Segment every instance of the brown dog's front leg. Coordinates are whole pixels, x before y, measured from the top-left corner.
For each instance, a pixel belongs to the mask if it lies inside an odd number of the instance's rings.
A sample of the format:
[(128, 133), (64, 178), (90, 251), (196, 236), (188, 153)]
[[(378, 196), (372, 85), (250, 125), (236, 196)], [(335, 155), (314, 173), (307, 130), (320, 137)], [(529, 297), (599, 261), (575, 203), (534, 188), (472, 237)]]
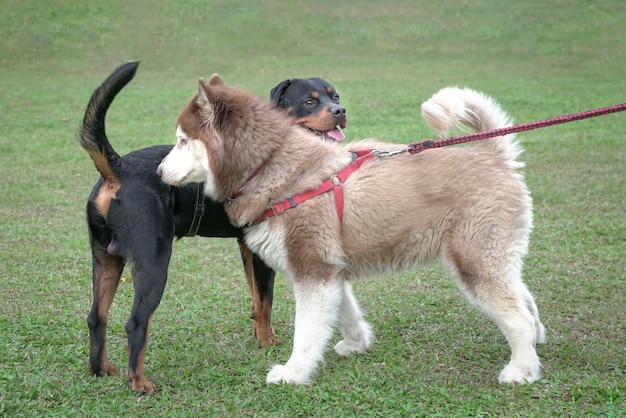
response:
[(273, 288), (275, 272), (263, 263), (257, 255), (256, 257), (242, 240), (238, 240), (241, 255), (252, 300), (252, 314), (254, 334), (262, 347), (281, 344), (271, 323), (271, 316), (273, 297)]

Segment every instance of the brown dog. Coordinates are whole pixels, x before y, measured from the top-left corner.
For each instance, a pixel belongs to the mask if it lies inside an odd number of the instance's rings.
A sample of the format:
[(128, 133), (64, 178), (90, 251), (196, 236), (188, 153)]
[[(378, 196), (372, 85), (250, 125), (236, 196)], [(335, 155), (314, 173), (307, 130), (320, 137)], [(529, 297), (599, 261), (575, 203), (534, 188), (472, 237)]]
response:
[[(352, 292), (350, 279), (414, 269), (424, 262), (441, 258), (467, 298), (492, 317), (507, 338), (512, 352), (510, 363), (500, 372), (499, 382), (524, 383), (538, 379), (541, 366), (534, 346), (545, 338), (535, 301), (521, 279), (522, 258), (527, 250), (532, 220), (532, 203), (516, 159), (521, 150), (509, 136), (480, 141), (469, 146), (441, 148), (414, 155), (402, 151), (405, 147), (377, 141), (354, 142), (345, 147), (338, 143), (321, 141), (273, 110), (259, 98), (229, 87), (216, 74), (207, 82), (200, 80), (199, 91), (179, 116), (176, 133), (178, 142), (156, 170), (166, 183), (178, 186), (191, 182), (205, 182), (207, 195), (226, 204), (226, 212), (234, 224), (245, 228), (245, 243), (271, 267), (287, 273), (293, 283), (296, 305), (294, 348), (288, 363), (275, 366), (267, 376), (267, 383), (305, 383), (311, 380), (336, 323), (344, 338), (334, 348), (341, 355), (364, 351), (371, 343), (371, 333)], [(491, 98), (468, 89), (446, 88), (434, 96), (421, 108), (429, 125), (444, 133), (457, 123), (477, 131), (499, 128), (510, 123), (507, 116)], [(399, 151), (388, 153), (370, 150)]]

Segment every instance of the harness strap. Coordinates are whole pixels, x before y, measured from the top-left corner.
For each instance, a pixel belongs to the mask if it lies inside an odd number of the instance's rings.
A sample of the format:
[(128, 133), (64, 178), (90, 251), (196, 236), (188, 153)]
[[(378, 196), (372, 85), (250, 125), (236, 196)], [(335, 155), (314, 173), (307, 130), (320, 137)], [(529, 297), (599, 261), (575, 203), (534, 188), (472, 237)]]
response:
[(187, 237), (191, 237), (196, 235), (199, 228), (201, 222), (206, 210), (206, 206), (204, 202), (205, 196), (202, 190), (202, 185), (203, 184), (199, 183), (195, 185), (196, 187), (196, 202), (194, 206), (192, 223), (186, 235)]
[(275, 203), (260, 216), (259, 223), (271, 217), (279, 215), (305, 201), (332, 190), (334, 195), (337, 213), (340, 223), (342, 222), (344, 201), (343, 194), (343, 184), (348, 178), (353, 173), (365, 162), (370, 160), (376, 155), (370, 150), (361, 150), (357, 151), (351, 151), (353, 156), (352, 162), (338, 173), (323, 182), (318, 188), (302, 192), (280, 202)]
[[(255, 170), (246, 180), (244, 183), (244, 186), (257, 175), (259, 174), (259, 173), (262, 169), (264, 165), (263, 164), (258, 167)], [(228, 199), (230, 204), (234, 199), (235, 199), (243, 194), (243, 192), (241, 189), (237, 191)]]

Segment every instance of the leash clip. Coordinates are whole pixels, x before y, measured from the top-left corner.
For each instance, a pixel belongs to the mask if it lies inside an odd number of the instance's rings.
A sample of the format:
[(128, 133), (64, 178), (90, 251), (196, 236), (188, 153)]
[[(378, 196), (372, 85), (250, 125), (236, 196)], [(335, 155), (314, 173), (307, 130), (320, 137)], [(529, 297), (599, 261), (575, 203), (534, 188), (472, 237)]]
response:
[(334, 186), (341, 186), (343, 183), (341, 179), (342, 178), (339, 178), (337, 174), (335, 174), (330, 177), (330, 179), (331, 181)]
[(408, 148), (404, 148), (396, 150), (383, 150), (376, 148), (375, 148), (371, 150), (373, 154), (380, 158), (404, 153), (409, 151), (409, 149)]

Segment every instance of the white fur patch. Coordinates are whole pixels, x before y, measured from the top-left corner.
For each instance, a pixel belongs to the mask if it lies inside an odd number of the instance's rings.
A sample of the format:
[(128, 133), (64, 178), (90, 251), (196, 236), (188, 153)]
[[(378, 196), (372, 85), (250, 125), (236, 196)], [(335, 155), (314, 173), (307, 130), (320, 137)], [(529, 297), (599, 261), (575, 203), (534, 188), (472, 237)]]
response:
[(215, 177), (209, 165), (207, 151), (202, 141), (190, 137), (178, 126), (176, 130), (177, 142), (173, 149), (166, 155), (159, 166), (159, 172), (162, 179), (165, 183), (175, 186), (181, 186), (193, 182), (200, 183), (205, 182), (205, 194), (215, 197), (216, 192)]
[(266, 383), (282, 383), (303, 384), (311, 381), (315, 372), (317, 364), (322, 360), (325, 347), (332, 334), (333, 328), (336, 323), (343, 297), (343, 284), (341, 280), (333, 279), (326, 281), (322, 280), (318, 281), (308, 280), (301, 282), (294, 282), (294, 293), (296, 301), (296, 310), (294, 344), (291, 357), (285, 365), (275, 365), (268, 374)]
[(262, 222), (246, 229), (246, 243), (252, 251), (261, 257), (267, 265), (278, 271), (286, 272), (288, 267), (287, 264), (287, 250), (284, 244), (284, 229), (278, 219)]
[(354, 295), (351, 284), (347, 281), (343, 282), (343, 298), (339, 314), (338, 325), (344, 339), (335, 345), (334, 349), (336, 353), (343, 356), (348, 356), (351, 352), (364, 353), (371, 343), (372, 337), (372, 331), (370, 326), (363, 318), (362, 312)]

